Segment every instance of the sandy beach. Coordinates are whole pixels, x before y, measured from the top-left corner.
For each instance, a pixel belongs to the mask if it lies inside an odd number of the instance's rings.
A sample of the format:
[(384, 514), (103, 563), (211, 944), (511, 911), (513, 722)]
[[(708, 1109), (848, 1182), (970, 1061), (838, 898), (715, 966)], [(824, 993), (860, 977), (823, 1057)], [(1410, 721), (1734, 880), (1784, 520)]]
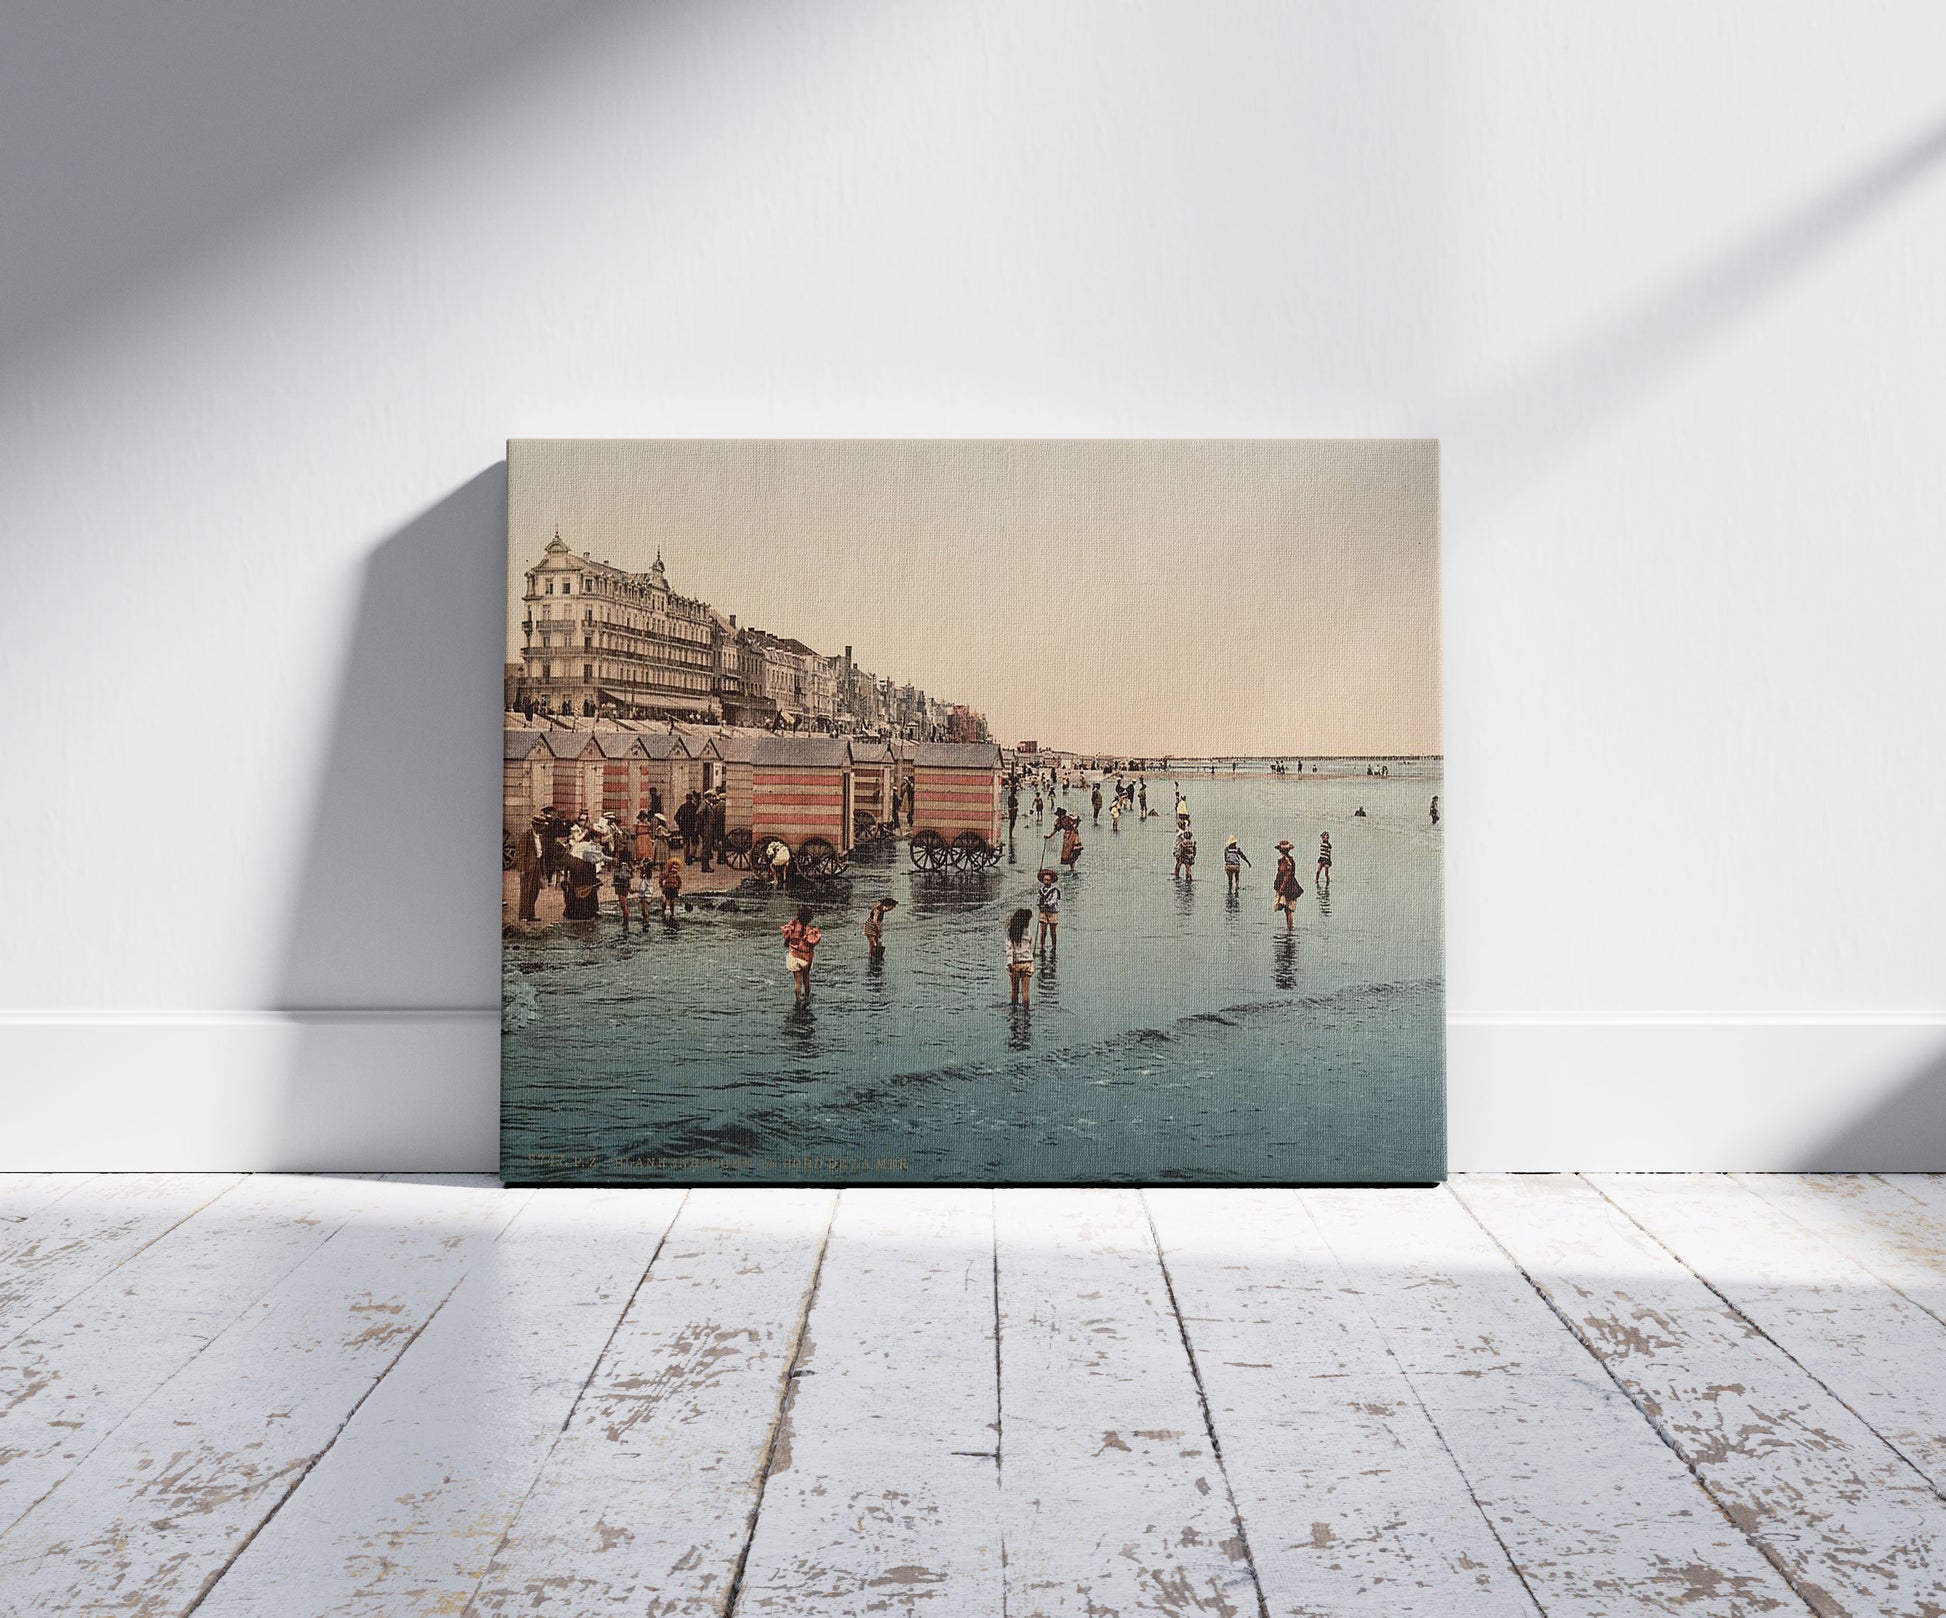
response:
[[(503, 874), (503, 926), (523, 931), (541, 931), (564, 920), (565, 899), (563, 889), (557, 884), (544, 885), (535, 904), (536, 919), (532, 924), (518, 924), (519, 878), (515, 871), (505, 870)], [(682, 898), (692, 900), (702, 897), (716, 902), (752, 878), (750, 873), (716, 862), (713, 870), (706, 872), (699, 863), (685, 866)], [(615, 897), (608, 870), (604, 870), (601, 883), (601, 920), (616, 923)], [(631, 919), (639, 923), (641, 886), (639, 882), (631, 893)], [(652, 917), (660, 903), (660, 889), (651, 883), (649, 898)]]

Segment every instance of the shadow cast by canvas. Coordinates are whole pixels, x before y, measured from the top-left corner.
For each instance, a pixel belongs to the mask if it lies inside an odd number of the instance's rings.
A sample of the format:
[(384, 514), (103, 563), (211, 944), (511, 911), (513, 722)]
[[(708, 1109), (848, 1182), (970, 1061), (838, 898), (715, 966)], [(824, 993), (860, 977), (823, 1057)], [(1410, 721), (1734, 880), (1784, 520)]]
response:
[[(491, 1161), (496, 1120), (498, 895), (490, 874), (498, 869), (506, 470), (499, 462), (472, 477), (377, 547), (364, 566), (356, 615), (289, 914), (274, 1003), (291, 1018), (292, 1040), (279, 1119), (279, 1162), (308, 1169), (344, 1163), (387, 1169), (478, 1168)], [(345, 1120), (389, 1119), (400, 1142), (439, 1140), (436, 1162), (410, 1146), (398, 1160), (355, 1129), (335, 1148)], [(409, 1094), (388, 1089), (383, 1076), (404, 1060), (415, 1074)]]

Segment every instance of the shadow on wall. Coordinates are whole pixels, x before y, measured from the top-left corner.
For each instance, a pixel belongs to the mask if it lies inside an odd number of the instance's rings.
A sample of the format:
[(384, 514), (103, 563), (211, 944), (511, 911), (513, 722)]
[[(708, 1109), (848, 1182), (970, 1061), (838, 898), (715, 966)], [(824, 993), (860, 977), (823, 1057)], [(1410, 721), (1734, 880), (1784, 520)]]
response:
[[(1601, 434), (1608, 424), (1698, 361), (1708, 350), (1818, 264), (1886, 209), (1909, 194), (1946, 160), (1946, 118), (1930, 124), (1896, 148), (1811, 197), (1728, 249), (1610, 314), (1579, 336), (1493, 387), (1454, 402), (1442, 415), (1449, 442), (1478, 447), (1474, 469), (1466, 476), (1470, 511), (1475, 517), (1490, 512)], [(1448, 469), (1462, 465), (1464, 456), (1448, 456)]]
[(0, 311), (0, 366), (84, 324), (107, 302), (222, 250), (260, 216), (347, 169), (384, 164), (388, 148), (453, 102), (507, 74), (531, 71), (535, 57), (579, 44), (584, 29), (625, 11), (615, 0), (470, 0), (464, 5), (399, 5), (390, 0), (334, 0), (326, 6), (265, 6), (258, 0), (188, 0), (168, 6), (105, 5), (99, 0), (45, 0), (8, 8), (8, 50), (0, 55), (0, 190), (8, 221), (5, 304)]
[[(294, 1018), (276, 1156), (291, 1167), (486, 1168), (494, 1160), (497, 1125), (499, 900), (491, 874), (499, 866), (501, 717), (505, 629), (506, 469), (500, 462), (470, 479), (379, 546), (368, 560), (289, 920), (274, 1004)], [(372, 1151), (373, 1120), (385, 1120), (411, 1161), (389, 1162)], [(448, 1146), (436, 1164), (410, 1141)], [(386, 1082), (403, 1067), (414, 1076), (410, 1087)]]
[(1797, 1172), (1939, 1172), (1946, 1168), (1946, 1046), (1923, 1059), (1889, 1098), (1803, 1154), (1788, 1167)]

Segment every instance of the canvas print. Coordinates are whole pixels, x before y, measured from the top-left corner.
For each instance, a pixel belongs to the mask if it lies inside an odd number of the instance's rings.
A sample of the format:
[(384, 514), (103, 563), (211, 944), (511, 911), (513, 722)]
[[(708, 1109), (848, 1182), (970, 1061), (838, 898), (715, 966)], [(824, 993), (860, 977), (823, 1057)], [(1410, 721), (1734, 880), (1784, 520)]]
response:
[(1415, 1183), (1445, 1176), (1438, 454), (1432, 441), (532, 441), (510, 443), (503, 845), (503, 1175), (511, 1183)]

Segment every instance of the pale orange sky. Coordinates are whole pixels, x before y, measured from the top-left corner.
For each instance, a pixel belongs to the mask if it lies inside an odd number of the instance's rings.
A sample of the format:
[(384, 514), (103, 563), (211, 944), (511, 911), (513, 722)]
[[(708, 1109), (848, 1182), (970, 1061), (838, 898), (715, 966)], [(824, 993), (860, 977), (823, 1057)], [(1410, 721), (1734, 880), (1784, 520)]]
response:
[(1440, 753), (1438, 444), (1423, 440), (782, 441), (522, 440), (509, 444), (509, 657), (516, 655), (523, 575), (557, 528), (575, 551), (645, 570), (660, 547), (673, 589), (830, 655), (850, 644), (863, 667), (985, 711), (999, 741), (1136, 754), (1355, 755)]

